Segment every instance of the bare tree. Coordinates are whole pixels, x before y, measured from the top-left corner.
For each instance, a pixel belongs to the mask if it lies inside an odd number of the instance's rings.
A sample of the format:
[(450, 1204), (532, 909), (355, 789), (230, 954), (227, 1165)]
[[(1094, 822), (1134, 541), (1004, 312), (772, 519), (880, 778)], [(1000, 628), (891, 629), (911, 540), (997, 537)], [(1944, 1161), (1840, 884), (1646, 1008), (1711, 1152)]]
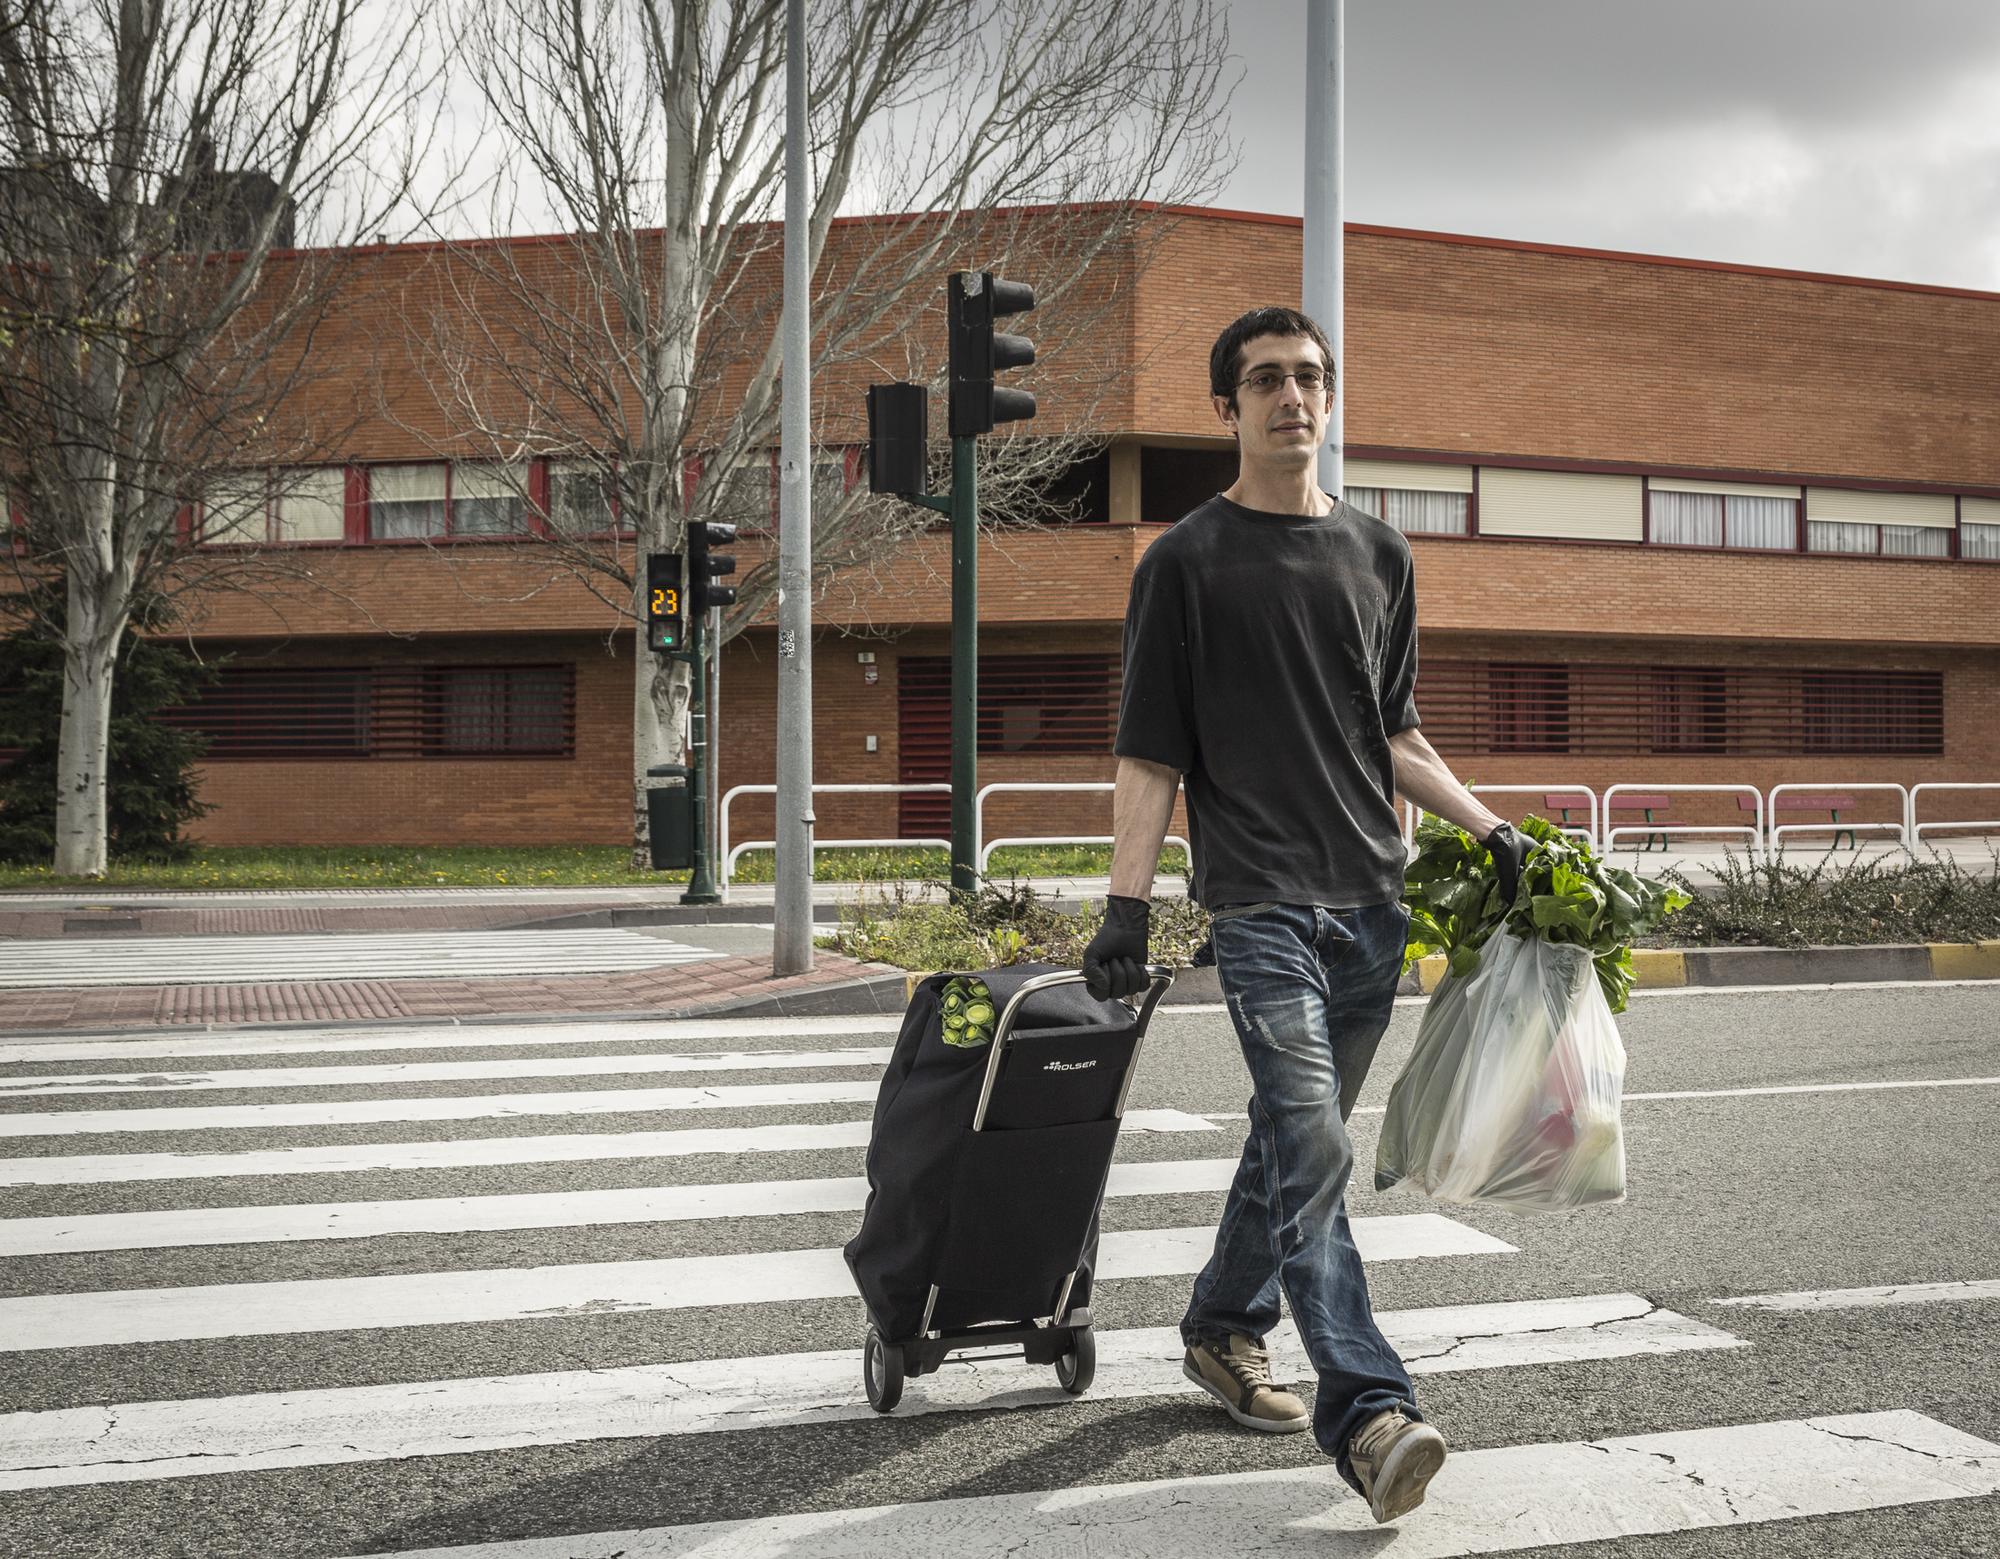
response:
[[(106, 870), (106, 750), (115, 652), (138, 607), (154, 611), (191, 589), (226, 586), (254, 565), (285, 572), (280, 556), (252, 546), (206, 553), (192, 546), (201, 532), (254, 542), (250, 521), (286, 499), (262, 472), (338, 442), (302, 408), (315, 331), (351, 266), (337, 250), (371, 235), (409, 189), (409, 166), (385, 133), (422, 91), (408, 43), (422, 10), (373, 7), (372, 33), (361, 25), (364, 0), (0, 0), (0, 473), (18, 517), (8, 614), (59, 639), (64, 655), (55, 872), (99, 876)], [(331, 252), (281, 254), (304, 232), (331, 243)]]
[[(458, 244), (442, 263), (438, 307), (415, 331), (422, 368), (458, 434), (497, 458), (555, 457), (548, 541), (554, 561), (637, 624), (643, 556), (681, 547), (689, 521), (754, 515), (778, 419), (784, 0), (491, 0), (487, 24), (472, 34), (473, 73), (520, 184), (541, 193), (567, 237), (542, 244)], [(1091, 399), (1130, 373), (1132, 363), (1081, 350), (1111, 310), (1146, 215), (1140, 203), (1196, 203), (1226, 175), (1232, 157), (1215, 124), (1227, 43), (1216, 0), (817, 0), (810, 12), (815, 445), (850, 443), (865, 381), (938, 374), (943, 281), (948, 268), (975, 263), (1036, 282), (1037, 389), (1066, 401), (1034, 436), (989, 439), (981, 453), (986, 507), (1018, 520), (1046, 517), (1045, 488), (1092, 441), (1085, 435), (1047, 436), (1050, 423), (1089, 428)], [(836, 481), (815, 494), (815, 592), (835, 573), (876, 562), (930, 522), (922, 511), (842, 491)], [(678, 756), (689, 690), (688, 669), (635, 654), (634, 839), (644, 839), (643, 771)], [(774, 559), (744, 578), (724, 636), (739, 632), (768, 605), (777, 585)], [(836, 221), (852, 211), (916, 213), (906, 218)]]

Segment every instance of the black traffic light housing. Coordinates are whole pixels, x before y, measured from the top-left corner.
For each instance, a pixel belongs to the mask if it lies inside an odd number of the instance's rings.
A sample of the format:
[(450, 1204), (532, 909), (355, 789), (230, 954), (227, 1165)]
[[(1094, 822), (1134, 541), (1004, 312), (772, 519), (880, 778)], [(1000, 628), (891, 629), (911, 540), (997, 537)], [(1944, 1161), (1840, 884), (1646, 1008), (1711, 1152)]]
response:
[(1031, 392), (994, 386), (995, 371), (1033, 364), (1035, 348), (1028, 338), (994, 332), (995, 319), (1032, 310), (1036, 303), (1031, 286), (997, 278), (987, 272), (958, 272), (951, 276), (948, 289), (949, 398), (949, 433), (954, 439), (988, 433), (997, 423), (1030, 419), (1036, 414), (1036, 399)]
[(657, 653), (670, 654), (680, 652), (686, 647), (686, 601), (683, 583), (683, 556), (679, 553), (659, 553), (647, 555), (646, 586), (647, 645)]
[(867, 457), (870, 491), (899, 496), (921, 496), (928, 492), (928, 388), (922, 384), (899, 382), (870, 386), (868, 393), (869, 452)]
[(733, 524), (710, 521), (693, 521), (688, 526), (687, 551), (687, 589), (691, 611), (700, 615), (715, 607), (725, 607), (735, 603), (737, 596), (735, 588), (714, 583), (716, 578), (736, 573), (737, 562), (734, 556), (712, 550), (717, 547), (731, 545), (736, 539), (737, 527)]

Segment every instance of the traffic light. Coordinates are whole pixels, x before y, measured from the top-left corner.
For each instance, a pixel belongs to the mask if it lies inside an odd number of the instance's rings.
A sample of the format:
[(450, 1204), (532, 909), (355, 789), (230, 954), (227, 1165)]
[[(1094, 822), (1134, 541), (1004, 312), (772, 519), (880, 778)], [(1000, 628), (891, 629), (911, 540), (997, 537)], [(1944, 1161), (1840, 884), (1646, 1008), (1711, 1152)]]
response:
[(957, 272), (951, 276), (948, 292), (949, 380), (949, 434), (955, 439), (989, 432), (997, 423), (1030, 419), (1037, 411), (1033, 393), (994, 386), (995, 370), (1027, 366), (1035, 361), (1035, 347), (1028, 338), (994, 332), (995, 319), (1032, 310), (1036, 299), (1030, 285), (999, 279), (986, 272)]
[(904, 496), (927, 494), (928, 389), (922, 384), (900, 382), (868, 387), (869, 456), (867, 461), (871, 492)]
[(736, 525), (711, 521), (697, 521), (689, 523), (687, 545), (687, 579), (690, 604), (694, 613), (703, 614), (713, 607), (725, 607), (736, 603), (736, 588), (714, 583), (715, 578), (735, 574), (737, 564), (735, 556), (714, 551), (715, 547), (732, 545), (737, 535)]
[(649, 648), (660, 653), (678, 652), (685, 647), (685, 599), (683, 589), (683, 556), (677, 552), (647, 555), (646, 592), (647, 641)]

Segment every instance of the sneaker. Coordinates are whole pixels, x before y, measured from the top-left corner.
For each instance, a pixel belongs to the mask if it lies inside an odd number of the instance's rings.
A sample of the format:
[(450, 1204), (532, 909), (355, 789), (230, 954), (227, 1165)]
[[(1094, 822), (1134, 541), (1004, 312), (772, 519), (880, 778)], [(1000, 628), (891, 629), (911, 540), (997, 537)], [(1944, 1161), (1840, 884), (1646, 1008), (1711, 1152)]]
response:
[(1378, 1524), (1404, 1516), (1423, 1502), (1428, 1484), (1445, 1461), (1446, 1449), (1442, 1435), (1428, 1424), (1410, 1418), (1396, 1408), (1379, 1414), (1351, 1435), (1347, 1449), (1350, 1463)]
[(1298, 1432), (1310, 1427), (1310, 1416), (1300, 1397), (1272, 1383), (1268, 1352), (1259, 1340), (1233, 1335), (1223, 1344), (1202, 1340), (1188, 1347), (1182, 1368), (1186, 1376), (1219, 1400), (1235, 1421), (1249, 1428), (1278, 1433)]

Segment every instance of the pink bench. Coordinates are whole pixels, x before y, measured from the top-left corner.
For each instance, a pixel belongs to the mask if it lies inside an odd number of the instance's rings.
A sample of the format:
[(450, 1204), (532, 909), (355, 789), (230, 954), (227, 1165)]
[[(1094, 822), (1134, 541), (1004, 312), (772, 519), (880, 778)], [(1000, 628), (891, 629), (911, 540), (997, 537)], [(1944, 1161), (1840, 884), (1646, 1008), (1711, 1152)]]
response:
[[(1856, 805), (1855, 796), (1843, 793), (1807, 794), (1783, 794), (1770, 804), (1773, 809), (1773, 825), (1777, 820), (1775, 814), (1782, 812), (1829, 812), (1832, 826), (1840, 823), (1839, 812), (1842, 808), (1852, 811)], [(1845, 834), (1851, 848), (1859, 849), (1853, 829), (1834, 826), (1832, 848), (1838, 848), (1840, 837)], [(1748, 795), (1738, 795), (1739, 810), (1755, 812), (1757, 805)]]

